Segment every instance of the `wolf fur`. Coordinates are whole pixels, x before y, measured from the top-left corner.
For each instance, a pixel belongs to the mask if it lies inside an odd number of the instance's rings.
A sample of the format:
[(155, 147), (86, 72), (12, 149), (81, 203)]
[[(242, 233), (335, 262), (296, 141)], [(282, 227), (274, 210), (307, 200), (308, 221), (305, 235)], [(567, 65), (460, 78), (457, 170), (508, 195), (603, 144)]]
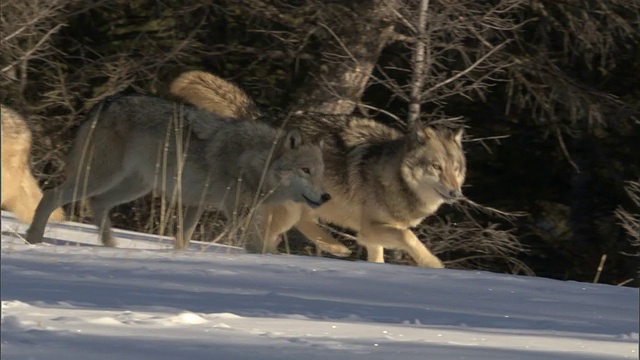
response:
[[(2, 142), (1, 169), (2, 174), (1, 193), (1, 206), (12, 212), (18, 220), (28, 224), (32, 222), (34, 212), (42, 196), (42, 192), (31, 172), (29, 165), (29, 158), (32, 140), (31, 132), (24, 118), (14, 110), (1, 104), (1, 138)], [(61, 221), (65, 219), (65, 215), (63, 209), (57, 209), (51, 214), (50, 221)]]
[[(168, 199), (175, 199), (184, 206), (183, 224), (176, 235), (175, 249), (183, 249), (187, 247), (202, 212), (208, 205), (223, 210), (228, 221), (243, 220), (254, 205), (271, 206), (287, 203), (318, 207), (331, 198), (322, 188), (323, 164), (320, 146), (307, 140), (297, 129), (286, 133), (263, 123), (226, 118), (191, 106), (144, 95), (129, 95), (110, 98), (93, 107), (80, 128), (67, 161), (67, 180), (57, 188), (47, 191), (37, 208), (34, 220), (25, 237), (31, 243), (41, 242), (47, 217), (55, 207), (76, 200), (87, 199), (100, 232), (101, 241), (106, 246), (115, 246), (108, 214), (113, 206), (133, 200), (154, 190)], [(262, 251), (264, 239), (253, 238), (247, 245), (249, 251)], [(248, 227), (261, 227), (261, 218), (257, 215)], [(278, 234), (262, 234), (276, 238)]]
[[(319, 219), (357, 231), (357, 242), (366, 247), (369, 261), (384, 262), (383, 251), (385, 247), (407, 251), (419, 266), (438, 268), (445, 267), (439, 258), (431, 253), (410, 229), (435, 212), (441, 204), (462, 198), (461, 188), (466, 177), (466, 163), (462, 145), (463, 129), (454, 130), (422, 126), (414, 131), (404, 133), (370, 119), (341, 115), (330, 115), (299, 112), (278, 118), (263, 118), (268, 122), (296, 127), (306, 136), (313, 138), (324, 137), (323, 159), (325, 163), (324, 184), (332, 198), (331, 202), (318, 209), (311, 209), (291, 204), (284, 204), (262, 210), (269, 212), (266, 217), (286, 216), (296, 220), (295, 227), (322, 249), (337, 254), (348, 254), (343, 246), (318, 224)], [(227, 105), (225, 113), (231, 115), (243, 114), (236, 107), (254, 103), (239, 87), (230, 87), (226, 81), (212, 75), (206, 76), (200, 73), (192, 77), (189, 72), (181, 75), (182, 80), (189, 78), (189, 83), (199, 85), (179, 88), (173, 87), (174, 94), (199, 107), (214, 112), (219, 111), (220, 105), (239, 98), (243, 100)], [(217, 95), (232, 90), (233, 94)]]
[[(254, 119), (260, 116), (260, 112), (254, 101), (250, 98), (236, 85), (207, 72), (199, 71), (190, 71), (180, 75), (171, 83), (170, 92), (181, 100), (194, 104), (201, 108), (206, 109), (221, 116), (245, 119)], [(188, 94), (189, 98), (183, 98), (182, 94)]]

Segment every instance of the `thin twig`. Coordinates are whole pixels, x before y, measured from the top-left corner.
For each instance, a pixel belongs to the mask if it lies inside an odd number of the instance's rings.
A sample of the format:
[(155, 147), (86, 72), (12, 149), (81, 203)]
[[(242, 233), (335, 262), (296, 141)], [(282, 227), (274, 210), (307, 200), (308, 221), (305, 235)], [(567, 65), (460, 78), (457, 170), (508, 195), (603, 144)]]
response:
[(482, 63), (489, 57), (494, 53), (501, 49), (511, 41), (509, 39), (501, 44), (493, 48), (488, 52), (464, 70), (449, 78), (435, 85), (423, 92), (423, 96), (429, 96), (429, 94), (435, 90), (452, 82), (465, 75), (474, 69)]
[(355, 56), (351, 53), (349, 49), (335, 33), (331, 28), (322, 23), (318, 23), (318, 24), (330, 33), (336, 40), (340, 45), (341, 47), (356, 65), (358, 62)]
[(29, 59), (34, 52), (39, 49), (42, 44), (47, 41), (49, 37), (59, 30), (62, 27), (66, 24), (59, 24), (48, 31), (31, 49), (18, 59), (13, 62), (2, 69), (0, 72), (4, 73), (8, 71), (12, 68), (17, 64), (24, 61)]
[(598, 266), (597, 271), (593, 280), (593, 283), (598, 283), (600, 276), (603, 270), (604, 264), (606, 262), (607, 256), (606, 254), (603, 254), (601, 258), (600, 262)]
[(576, 163), (574, 162), (567, 149), (561, 133), (559, 128), (556, 128), (556, 135), (561, 149), (567, 160), (578, 174), (579, 173), (581, 172), (580, 169)]
[(623, 281), (615, 285), (618, 286), (623, 286), (635, 280), (635, 278), (630, 278), (628, 279)]
[(515, 217), (522, 217), (528, 215), (524, 212), (507, 212), (503, 211), (487, 206), (479, 204), (466, 197), (460, 200), (484, 212), (488, 212), (497, 214), (509, 219)]
[(465, 140), (463, 141), (466, 142), (475, 142), (489, 140), (494, 140), (508, 138), (512, 136), (510, 135), (498, 135), (496, 136), (486, 137), (480, 138), (476, 138)]

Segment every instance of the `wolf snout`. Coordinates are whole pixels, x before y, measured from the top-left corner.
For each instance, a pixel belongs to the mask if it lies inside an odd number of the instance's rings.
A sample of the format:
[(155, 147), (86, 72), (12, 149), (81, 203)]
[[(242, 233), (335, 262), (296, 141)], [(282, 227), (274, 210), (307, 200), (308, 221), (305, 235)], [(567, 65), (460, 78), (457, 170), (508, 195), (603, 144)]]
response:
[(318, 200), (312, 199), (303, 194), (303, 198), (304, 198), (308, 206), (312, 208), (317, 208), (331, 199), (331, 197), (328, 193), (324, 193), (322, 194), (321, 194)]
[(450, 203), (452, 203), (463, 198), (463, 194), (462, 194), (461, 190), (457, 189), (446, 190), (443, 197), (445, 198), (445, 202)]
[(462, 193), (460, 190), (456, 189), (452, 190), (449, 190), (448, 195), (449, 198), (454, 199), (458, 199), (463, 197)]
[(445, 202), (450, 203), (454, 202), (464, 197), (460, 189), (437, 189), (437, 193), (438, 192)]

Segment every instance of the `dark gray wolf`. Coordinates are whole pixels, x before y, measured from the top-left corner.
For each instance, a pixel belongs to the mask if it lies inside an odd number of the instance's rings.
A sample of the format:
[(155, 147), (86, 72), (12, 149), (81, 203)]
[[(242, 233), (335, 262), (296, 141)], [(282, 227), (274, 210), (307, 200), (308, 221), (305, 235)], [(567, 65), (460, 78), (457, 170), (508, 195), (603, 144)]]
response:
[[(208, 205), (223, 210), (228, 220), (253, 219), (246, 227), (252, 229), (261, 226), (261, 216), (249, 216), (251, 208), (291, 203), (318, 208), (331, 197), (322, 189), (323, 165), (320, 145), (310, 141), (298, 130), (283, 131), (263, 123), (226, 118), (191, 106), (145, 95), (130, 95), (110, 98), (93, 107), (80, 128), (67, 161), (66, 181), (56, 188), (46, 192), (36, 211), (34, 220), (27, 232), (26, 239), (33, 243), (41, 242), (48, 216), (55, 207), (80, 199), (87, 199), (99, 228), (102, 243), (107, 246), (115, 246), (108, 214), (113, 206), (130, 201), (155, 190), (179, 206), (184, 206), (183, 221), (179, 221), (175, 247), (180, 250), (187, 247), (202, 212)], [(248, 242), (248, 250), (262, 251), (264, 238)]]

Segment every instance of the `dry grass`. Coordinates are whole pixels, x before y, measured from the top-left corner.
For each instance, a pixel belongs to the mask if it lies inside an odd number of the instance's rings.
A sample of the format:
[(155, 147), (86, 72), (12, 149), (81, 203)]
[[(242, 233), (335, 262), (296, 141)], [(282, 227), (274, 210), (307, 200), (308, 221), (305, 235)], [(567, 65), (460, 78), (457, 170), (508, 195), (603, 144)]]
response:
[[(615, 210), (615, 214), (619, 220), (621, 225), (625, 230), (628, 236), (630, 245), (637, 250), (635, 252), (627, 255), (640, 257), (640, 179), (637, 181), (630, 181), (625, 188), (628, 195), (635, 207), (635, 212), (629, 211), (621, 207)], [(638, 269), (640, 275), (640, 268), (639, 270)]]

